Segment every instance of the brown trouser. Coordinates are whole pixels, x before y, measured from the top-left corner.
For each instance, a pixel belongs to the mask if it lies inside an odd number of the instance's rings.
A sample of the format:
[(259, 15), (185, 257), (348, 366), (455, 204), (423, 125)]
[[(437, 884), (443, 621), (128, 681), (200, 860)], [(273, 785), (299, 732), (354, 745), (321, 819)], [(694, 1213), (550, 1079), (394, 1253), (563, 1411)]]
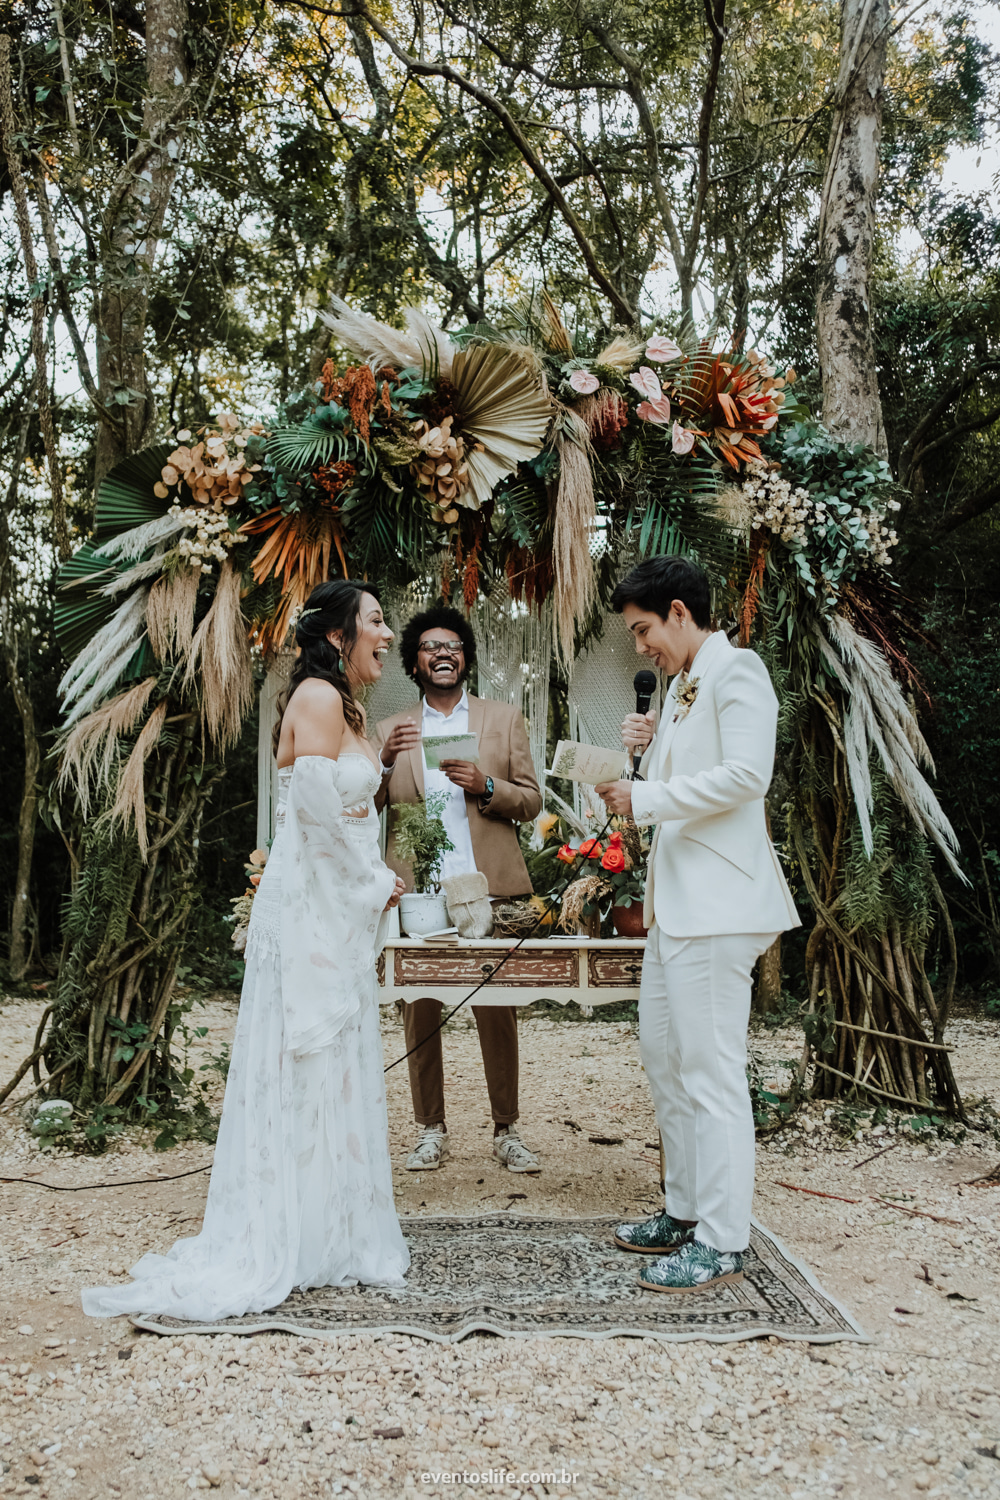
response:
[[(408, 1059), (409, 1074), (415, 1119), (419, 1125), (433, 1125), (445, 1121), (443, 1049), (440, 1030), (431, 1036), (441, 1019), (443, 1003), (428, 996), (404, 1005), (404, 1033), (408, 1051), (424, 1042)], [(477, 1026), (493, 1120), (496, 1124), (511, 1125), (518, 1119), (518, 1046), (516, 1008), (512, 1006), (471, 1006)]]

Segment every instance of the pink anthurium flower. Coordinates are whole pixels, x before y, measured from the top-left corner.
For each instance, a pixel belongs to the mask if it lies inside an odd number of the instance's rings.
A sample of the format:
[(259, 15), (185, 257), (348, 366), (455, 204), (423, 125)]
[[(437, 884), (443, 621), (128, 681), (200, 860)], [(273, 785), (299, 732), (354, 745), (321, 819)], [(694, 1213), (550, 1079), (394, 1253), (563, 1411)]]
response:
[(672, 451), (677, 454), (682, 455), (690, 453), (695, 445), (695, 434), (683, 428), (675, 420), (672, 431)]
[(657, 399), (640, 403), (636, 410), (640, 418), (658, 425), (667, 425), (671, 419), (671, 409), (669, 399), (662, 394)]
[(569, 383), (573, 390), (581, 394), (590, 394), (598, 389), (600, 383), (597, 377), (587, 370), (574, 370), (569, 377)]
[(680, 358), (682, 351), (671, 339), (661, 335), (655, 335), (647, 341), (646, 352), (646, 357), (659, 363), (665, 363)]
[(630, 381), (636, 390), (651, 401), (656, 401), (662, 397), (662, 390), (659, 379), (654, 371), (645, 365), (630, 375)]

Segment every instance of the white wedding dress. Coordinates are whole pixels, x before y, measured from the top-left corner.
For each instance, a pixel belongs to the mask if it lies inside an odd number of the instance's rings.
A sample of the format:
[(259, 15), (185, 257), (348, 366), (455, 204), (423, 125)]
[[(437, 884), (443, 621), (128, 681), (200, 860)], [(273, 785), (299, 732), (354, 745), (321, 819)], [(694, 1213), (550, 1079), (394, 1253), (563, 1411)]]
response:
[(384, 940), (383, 910), (395, 881), (378, 854), (378, 821), (373, 802), (380, 775), (367, 755), (345, 752), (339, 760), (303, 756), (279, 773), (278, 831), (254, 901), (246, 948), (246, 970), (203, 1227), (196, 1237), (178, 1240), (166, 1255), (148, 1253), (133, 1267), (131, 1284), (83, 1290), (83, 1310), (94, 1317), (144, 1312), (204, 1322), (274, 1308), (296, 1287), (371, 1285), (401, 1286), (410, 1261), (393, 1203), (382, 1052), (374, 966)]

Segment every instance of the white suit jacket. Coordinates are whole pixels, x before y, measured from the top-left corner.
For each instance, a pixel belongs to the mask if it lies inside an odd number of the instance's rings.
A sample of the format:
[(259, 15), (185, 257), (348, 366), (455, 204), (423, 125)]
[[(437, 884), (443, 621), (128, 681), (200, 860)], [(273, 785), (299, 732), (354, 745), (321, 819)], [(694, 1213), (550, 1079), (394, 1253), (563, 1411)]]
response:
[(645, 780), (633, 784), (633, 815), (638, 823), (656, 825), (648, 862), (643, 922), (677, 938), (743, 933), (777, 933), (801, 924), (766, 826), (764, 799), (773, 771), (778, 703), (766, 667), (752, 650), (734, 648), (721, 631), (708, 636), (693, 661), (689, 679), (698, 683), (696, 700), (685, 715), (675, 699), (680, 676), (674, 678), (665, 701), (658, 730), (640, 765)]

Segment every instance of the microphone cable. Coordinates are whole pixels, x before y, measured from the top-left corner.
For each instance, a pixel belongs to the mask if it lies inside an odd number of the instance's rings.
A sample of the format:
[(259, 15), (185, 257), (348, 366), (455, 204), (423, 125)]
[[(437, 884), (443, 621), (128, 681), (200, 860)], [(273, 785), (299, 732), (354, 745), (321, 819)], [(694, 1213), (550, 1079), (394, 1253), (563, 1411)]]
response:
[[(443, 1017), (435, 1028), (405, 1053), (383, 1068), (384, 1074), (410, 1057), (442, 1030), (448, 1021), (479, 992), (493, 981), (497, 972), (538, 929), (542, 923), (557, 907), (563, 895), (577, 875), (577, 862), (580, 857), (579, 850), (571, 864), (569, 873), (561, 888), (549, 899), (549, 903), (539, 915), (532, 927), (515, 942), (468, 995)], [(592, 836), (596, 840), (602, 839), (617, 814), (611, 813), (600, 830)], [(585, 855), (584, 862), (591, 856)]]

